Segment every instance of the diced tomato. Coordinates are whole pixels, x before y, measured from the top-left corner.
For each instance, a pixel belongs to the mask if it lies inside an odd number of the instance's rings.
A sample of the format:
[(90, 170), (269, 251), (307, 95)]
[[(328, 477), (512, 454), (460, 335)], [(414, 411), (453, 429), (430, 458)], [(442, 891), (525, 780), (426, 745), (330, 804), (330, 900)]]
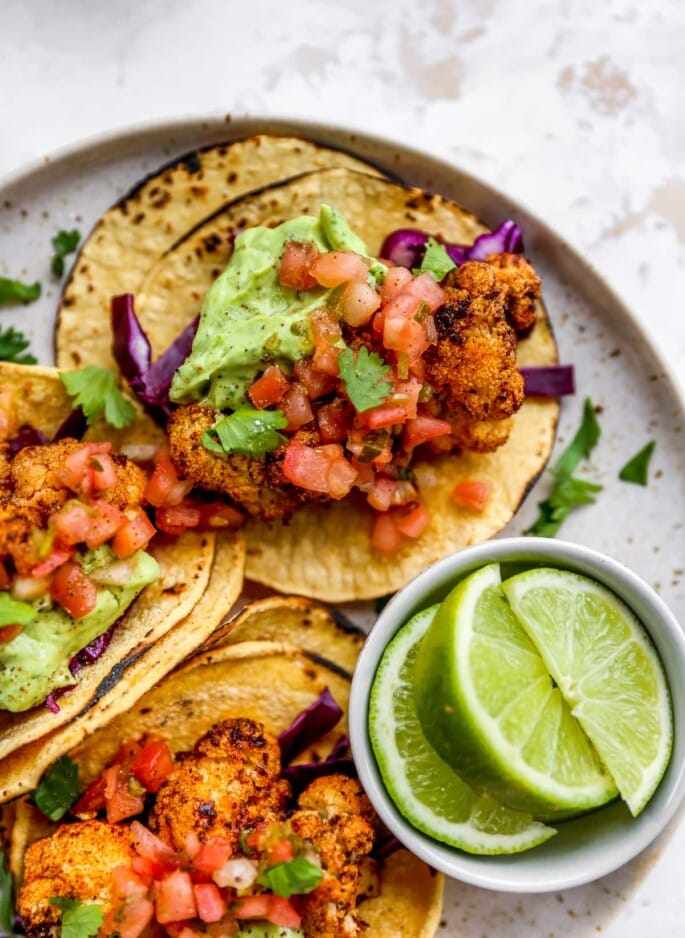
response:
[(405, 407), (400, 403), (394, 403), (388, 400), (388, 402), (369, 409), (363, 412), (359, 415), (359, 419), (362, 424), (370, 429), (379, 429), (406, 422), (407, 418), (407, 413)]
[(267, 921), (278, 926), (293, 929), (299, 929), (301, 922), (301, 918), (288, 900), (280, 896), (272, 895)]
[(332, 392), (335, 389), (336, 381), (334, 376), (317, 370), (314, 366), (313, 358), (299, 359), (294, 366), (294, 373), (296, 378), (303, 386), (310, 400), (313, 401)]
[(154, 861), (146, 857), (135, 855), (131, 862), (132, 868), (137, 874), (149, 887), (153, 881), (160, 878), (165, 871), (165, 867), (161, 864)]
[(349, 281), (357, 281), (362, 282), (366, 281), (368, 274), (368, 265), (359, 254), (348, 251), (333, 251), (321, 254), (312, 264), (310, 270), (312, 275), (320, 285), (331, 289)]
[(380, 305), (380, 298), (377, 292), (366, 282), (351, 281), (346, 286), (341, 296), (342, 314), (343, 318), (349, 326), (358, 327), (367, 324)]
[(31, 576), (38, 578), (44, 577), (48, 575), (71, 559), (74, 555), (74, 551), (69, 549), (54, 549), (46, 559), (31, 569)]
[[(390, 316), (386, 311), (383, 333), (383, 344), (386, 349), (408, 354), (410, 363), (419, 358), (430, 345), (424, 325), (416, 319), (408, 316)], [(394, 303), (404, 299), (402, 294)], [(415, 302), (410, 299), (410, 303)]]
[(90, 454), (89, 464), (91, 492), (98, 492), (112, 489), (116, 486), (117, 478), (115, 465), (110, 455), (106, 453)]
[(268, 854), (267, 865), (270, 866), (289, 861), (293, 859), (294, 853), (293, 845), (290, 840), (284, 838), (273, 845)]
[(254, 406), (258, 409), (264, 409), (279, 402), (290, 386), (288, 378), (278, 366), (273, 365), (268, 367), (260, 377), (250, 387), (247, 392)]
[(105, 802), (108, 822), (114, 823), (141, 813), (145, 807), (144, 797), (131, 791), (131, 775), (127, 768), (124, 768), (120, 765), (114, 765), (105, 770), (103, 774), (105, 779)]
[(402, 291), (402, 295), (412, 297), (427, 305), (431, 313), (434, 312), (445, 303), (446, 298), (446, 294), (443, 288), (438, 284), (430, 273), (426, 272), (421, 274), (406, 284)]
[[(61, 481), (72, 491), (78, 494), (90, 495), (94, 490), (100, 490), (106, 478), (110, 479), (109, 485), (103, 487), (112, 487), (116, 481), (116, 471), (109, 455), (111, 448), (111, 442), (85, 444), (68, 456), (60, 472)], [(104, 463), (99, 457), (107, 457)], [(112, 471), (114, 471), (114, 476), (112, 481)]]
[(0, 627), (0, 644), (4, 644), (10, 642), (22, 632), (24, 626), (12, 624), (13, 625), (7, 625)]
[(176, 870), (160, 881), (155, 882), (154, 887), (156, 914), (157, 921), (163, 924), (169, 922), (177, 922), (194, 918), (197, 913), (197, 909), (191, 876), (186, 872), (181, 870)]
[(388, 510), (393, 503), (398, 490), (398, 482), (395, 480), (383, 475), (378, 475), (375, 480), (367, 496), (367, 500), (370, 506), (377, 511), (384, 512)]
[(307, 290), (316, 286), (317, 282), (310, 272), (312, 265), (318, 257), (320, 252), (315, 242), (303, 242), (291, 241), (287, 244), (281, 260), (279, 271), (279, 284), (297, 290)]
[(89, 508), (90, 518), (90, 526), (85, 541), (88, 548), (93, 549), (105, 543), (111, 539), (125, 520), (123, 513), (107, 502), (101, 500), (93, 503)]
[(167, 779), (174, 767), (174, 760), (168, 745), (165, 741), (153, 739), (146, 743), (132, 761), (131, 769), (135, 777), (144, 788), (151, 792), (157, 792), (163, 783)]
[(130, 866), (116, 866), (112, 871), (112, 886), (113, 896), (115, 900), (123, 900), (147, 895), (147, 885), (144, 881)]
[(72, 501), (66, 503), (59, 511), (52, 515), (50, 520), (55, 532), (56, 541), (60, 547), (69, 547), (85, 541), (90, 529), (91, 517), (85, 504), (77, 501)]
[(368, 492), (372, 487), (375, 480), (375, 471), (372, 463), (362, 463), (355, 458), (350, 461), (357, 471), (357, 477), (355, 480), (355, 487), (364, 492)]
[(409, 420), (405, 426), (403, 436), (403, 445), (405, 449), (411, 449), (429, 440), (444, 436), (451, 434), (451, 426), (447, 421), (427, 416), (417, 416), (414, 420)]
[(217, 922), (221, 919), (227, 910), (227, 904), (216, 885), (213, 883), (200, 883), (194, 885), (193, 889), (197, 908), (197, 915), (205, 923)]
[(115, 910), (111, 927), (104, 928), (104, 934), (117, 934), (122, 938), (137, 938), (143, 933), (154, 917), (154, 904), (145, 897), (141, 896), (129, 900)]
[(265, 893), (237, 898), (235, 905), (235, 914), (238, 919), (267, 919), (270, 911), (272, 895)]
[(189, 529), (196, 528), (200, 522), (200, 512), (196, 506), (189, 504), (157, 508), (155, 512), (155, 522), (158, 529), (167, 534), (174, 536), (179, 536)]
[(333, 319), (331, 315), (324, 310), (313, 314), (311, 322), (315, 346), (312, 362), (315, 369), (326, 374), (337, 377), (339, 373), (339, 363), (338, 359), (339, 349), (335, 345), (340, 342), (342, 335), (339, 323)]
[(94, 816), (97, 812), (105, 807), (105, 796), (106, 780), (103, 773), (98, 778), (93, 781), (72, 807), (70, 813), (80, 818), (84, 819)]
[(313, 413), (309, 399), (303, 387), (295, 382), (284, 395), (280, 404), (280, 408), (288, 422), (286, 430), (293, 431), (307, 423), (313, 420)]
[(423, 386), (422, 382), (415, 377), (410, 377), (405, 380), (395, 380), (393, 393), (391, 398), (385, 403), (400, 404), (404, 407), (408, 419), (415, 419), (417, 416), (417, 411), (418, 403), (421, 392)]
[(395, 555), (401, 546), (402, 540), (402, 536), (395, 523), (393, 514), (389, 512), (376, 514), (373, 525), (371, 539), (372, 548), (378, 553), (389, 557)]
[(472, 509), (476, 511), (481, 512), (485, 509), (492, 493), (493, 485), (489, 480), (473, 478), (469, 478), (457, 483), (452, 492), (452, 497), (458, 506)]
[(134, 848), (140, 856), (168, 870), (184, 865), (186, 861), (182, 856), (175, 852), (155, 835), (139, 821), (135, 820), (130, 825)]
[(412, 538), (419, 538), (428, 525), (430, 520), (430, 516), (427, 508), (423, 505), (419, 504), (407, 513), (402, 515), (396, 519), (396, 528), (403, 534)]
[(132, 518), (127, 518), (122, 524), (116, 533), (112, 542), (112, 546), (117, 556), (122, 559), (132, 555), (138, 550), (145, 548), (155, 533), (155, 529), (145, 513), (141, 510)]
[(86, 575), (78, 564), (68, 562), (60, 567), (55, 574), (50, 589), (50, 594), (54, 600), (60, 604), (72, 618), (78, 619), (82, 618), (95, 609), (97, 601), (97, 590), (94, 584)]
[(388, 270), (380, 291), (381, 300), (384, 305), (393, 300), (412, 279), (412, 274), (406, 267), (390, 267)]
[(320, 436), (323, 443), (338, 443), (346, 439), (350, 424), (350, 415), (348, 406), (341, 400), (336, 398), (333, 402), (320, 406), (317, 412), (317, 422)]
[(146, 485), (144, 496), (149, 503), (157, 507), (179, 504), (192, 488), (192, 480), (180, 480), (176, 468), (168, 456), (168, 451), (164, 448), (155, 455), (155, 468)]
[(210, 838), (210, 839), (201, 845), (198, 851), (193, 858), (193, 862), (196, 869), (205, 872), (213, 872), (221, 868), (232, 855), (232, 848), (229, 840), (221, 837)]
[(322, 446), (310, 447), (292, 441), (286, 449), (283, 465), (283, 473), (288, 480), (301, 487), (309, 490), (328, 494), (335, 499), (343, 498), (350, 490), (356, 477), (356, 471), (344, 457), (342, 447), (337, 444), (327, 444)]
[(143, 748), (143, 742), (133, 739), (128, 739), (122, 743), (115, 755), (110, 761), (110, 765), (118, 764), (124, 766), (130, 771), (133, 762)]
[(229, 529), (236, 529), (242, 526), (245, 522), (245, 516), (235, 508), (222, 502), (212, 502), (208, 503), (199, 503), (195, 506), (199, 512), (200, 520), (197, 527), (202, 530), (209, 530), (226, 528)]

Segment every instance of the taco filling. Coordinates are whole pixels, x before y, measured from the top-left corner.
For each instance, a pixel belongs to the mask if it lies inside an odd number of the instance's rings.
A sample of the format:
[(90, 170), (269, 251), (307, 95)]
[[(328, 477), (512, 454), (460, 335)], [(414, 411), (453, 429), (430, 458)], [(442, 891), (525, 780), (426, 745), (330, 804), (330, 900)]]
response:
[(0, 454), (0, 710), (24, 711), (49, 698), (57, 689), (71, 686), (81, 663), (77, 655), (88, 647), (94, 657), (99, 652), (90, 646), (98, 637), (105, 648), (107, 633), (144, 588), (159, 577), (159, 563), (144, 550), (155, 531), (142, 506), (147, 480), (145, 473), (126, 457), (113, 453), (111, 443), (81, 443), (70, 438), (51, 444), (22, 447), (11, 460), (5, 451)]
[[(376, 513), (371, 542), (378, 553), (394, 555), (406, 538), (418, 538), (431, 521), (413, 472), (413, 457), (465, 451), (488, 454), (505, 444), (524, 397), (523, 379), (516, 363), (517, 339), (531, 332), (541, 285), (531, 265), (519, 254), (501, 253), (455, 265), (442, 245), (429, 240), (420, 268), (412, 270), (373, 258), (341, 214), (322, 204), (319, 216), (299, 216), (273, 228), (256, 226), (237, 235), (230, 261), (207, 294), (191, 353), (175, 374), (169, 397), (179, 405), (167, 423), (171, 457), (181, 475), (208, 490), (222, 493), (249, 516), (269, 521), (289, 518), (300, 505), (340, 500), (356, 491)], [(488, 478), (463, 479), (452, 495), (458, 503), (482, 512), (491, 492)]]
[[(112, 763), (89, 787), (70, 811), (79, 820), (59, 826), (51, 836), (37, 841), (27, 849), (17, 905), (28, 938), (38, 938), (66, 925), (69, 910), (80, 907), (97, 916), (99, 934), (135, 938), (153, 925), (157, 934), (188, 938), (204, 934), (217, 936), (280, 935), (352, 938), (367, 928), (357, 915), (357, 903), (378, 892), (374, 861), (369, 856), (374, 842), (373, 811), (357, 780), (340, 775), (319, 776), (293, 801), (289, 783), (282, 777), (279, 740), (257, 721), (237, 718), (218, 723), (174, 761), (166, 742), (155, 738), (124, 744)], [(96, 815), (106, 809), (106, 819)]]

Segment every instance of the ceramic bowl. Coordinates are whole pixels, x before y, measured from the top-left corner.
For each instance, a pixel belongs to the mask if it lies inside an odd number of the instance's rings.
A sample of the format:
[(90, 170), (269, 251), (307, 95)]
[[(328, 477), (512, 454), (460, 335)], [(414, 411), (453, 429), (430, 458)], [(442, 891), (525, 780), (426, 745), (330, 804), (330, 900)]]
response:
[[(672, 819), (685, 793), (685, 636), (677, 621), (658, 595), (634, 573), (613, 559), (582, 546), (553, 539), (523, 537), (491, 541), (453, 554), (425, 570), (397, 594), (383, 610), (364, 647), (355, 670), (350, 703), (350, 740), (360, 779), (379, 816), (401, 843), (436, 869), (453, 878), (490, 889), (517, 892), (555, 891), (589, 882), (617, 869), (647, 847)], [(378, 663), (389, 641), (415, 613), (444, 598), (459, 580), (475, 569), (491, 562), (552, 566), (582, 573), (605, 585), (631, 607), (649, 633), (661, 657), (671, 692), (674, 716), (674, 742), (670, 762), (658, 789), (640, 815), (634, 819), (620, 799), (581, 817), (556, 824), (559, 833), (544, 844), (522, 853), (502, 856), (478, 856), (444, 845), (414, 828), (396, 809), (384, 786), (369, 739), (367, 720), (369, 695)]]

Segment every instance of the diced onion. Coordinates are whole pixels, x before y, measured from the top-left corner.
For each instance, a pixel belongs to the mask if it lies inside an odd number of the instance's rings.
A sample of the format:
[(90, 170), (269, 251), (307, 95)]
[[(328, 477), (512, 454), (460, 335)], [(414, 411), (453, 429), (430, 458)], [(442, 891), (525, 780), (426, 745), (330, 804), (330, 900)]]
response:
[(101, 585), (108, 586), (122, 586), (130, 581), (133, 571), (133, 565), (124, 559), (119, 561), (114, 561), (101, 568), (93, 570), (89, 575), (91, 580)]
[(219, 869), (212, 873), (212, 879), (220, 888), (229, 887), (239, 889), (245, 889), (252, 885), (258, 876), (258, 866), (256, 862), (243, 857), (231, 858)]

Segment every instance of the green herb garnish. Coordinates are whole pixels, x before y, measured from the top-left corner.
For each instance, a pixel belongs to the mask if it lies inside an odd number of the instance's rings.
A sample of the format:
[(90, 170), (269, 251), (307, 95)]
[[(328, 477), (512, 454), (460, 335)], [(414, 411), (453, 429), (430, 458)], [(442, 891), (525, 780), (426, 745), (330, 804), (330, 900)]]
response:
[(8, 592), (0, 592), (0, 627), (11, 625), (26, 625), (32, 622), (36, 618), (37, 612), (35, 608), (28, 603), (16, 600)]
[(582, 459), (588, 457), (598, 442), (601, 432), (592, 401), (588, 397), (584, 403), (583, 414), (580, 426), (574, 437), (550, 471), (555, 478), (555, 484), (548, 498), (539, 503), (539, 515), (535, 522), (525, 533), (547, 537), (555, 536), (564, 520), (575, 507), (594, 503), (596, 494), (602, 490), (603, 486), (576, 477), (572, 474)]
[(286, 427), (288, 422), (281, 410), (269, 411), (245, 407), (237, 410), (217, 423), (202, 435), (202, 444), (210, 451), (222, 454), (236, 452), (259, 457), (287, 442), (287, 438), (277, 431)]
[(391, 373), (391, 367), (386, 365), (377, 353), (368, 351), (363, 345), (356, 354), (349, 348), (345, 348), (338, 356), (340, 378), (344, 382), (346, 392), (357, 412), (362, 412), (385, 402), (392, 393), (392, 383), (388, 380)]
[(439, 284), (451, 270), (456, 269), (456, 265), (450, 257), (444, 245), (439, 243), (435, 238), (429, 236), (421, 266), (421, 267), (413, 273), (420, 273), (429, 272)]
[(16, 304), (21, 302), (26, 303), (35, 301), (40, 297), (42, 290), (40, 282), (36, 282), (32, 284), (27, 284), (19, 280), (2, 277), (0, 277), (0, 305), (5, 305)]
[(38, 360), (29, 352), (24, 352), (29, 346), (29, 340), (19, 331), (10, 326), (5, 330), (0, 329), (0, 361), (5, 361), (25, 365), (35, 364)]
[(104, 911), (100, 904), (84, 903), (79, 900), (54, 896), (50, 898), (50, 905), (55, 906), (62, 910), (61, 925), (61, 938), (95, 938), (104, 920)]
[(311, 892), (320, 884), (322, 877), (322, 870), (317, 866), (304, 858), (295, 858), (269, 867), (257, 878), (257, 882), (269, 889), (276, 895), (289, 899), (294, 894), (305, 894)]
[(619, 479), (638, 485), (647, 486), (648, 482), (648, 472), (650, 460), (655, 447), (655, 441), (653, 440), (647, 444), (627, 462), (619, 472)]
[(42, 813), (52, 821), (59, 821), (77, 799), (79, 794), (78, 773), (78, 766), (70, 757), (65, 755), (60, 758), (50, 769), (40, 782), (33, 795), (33, 801)]
[(80, 241), (81, 236), (78, 230), (74, 229), (69, 231), (60, 230), (51, 242), (55, 253), (54, 254), (51, 261), (51, 269), (54, 276), (60, 279), (64, 272), (64, 258), (76, 250)]
[(73, 405), (82, 409), (89, 426), (104, 412), (105, 421), (117, 430), (131, 424), (135, 418), (135, 407), (122, 393), (117, 385), (117, 380), (113, 371), (93, 365), (78, 370), (66, 372), (59, 372), (59, 376), (68, 393), (73, 399)]

